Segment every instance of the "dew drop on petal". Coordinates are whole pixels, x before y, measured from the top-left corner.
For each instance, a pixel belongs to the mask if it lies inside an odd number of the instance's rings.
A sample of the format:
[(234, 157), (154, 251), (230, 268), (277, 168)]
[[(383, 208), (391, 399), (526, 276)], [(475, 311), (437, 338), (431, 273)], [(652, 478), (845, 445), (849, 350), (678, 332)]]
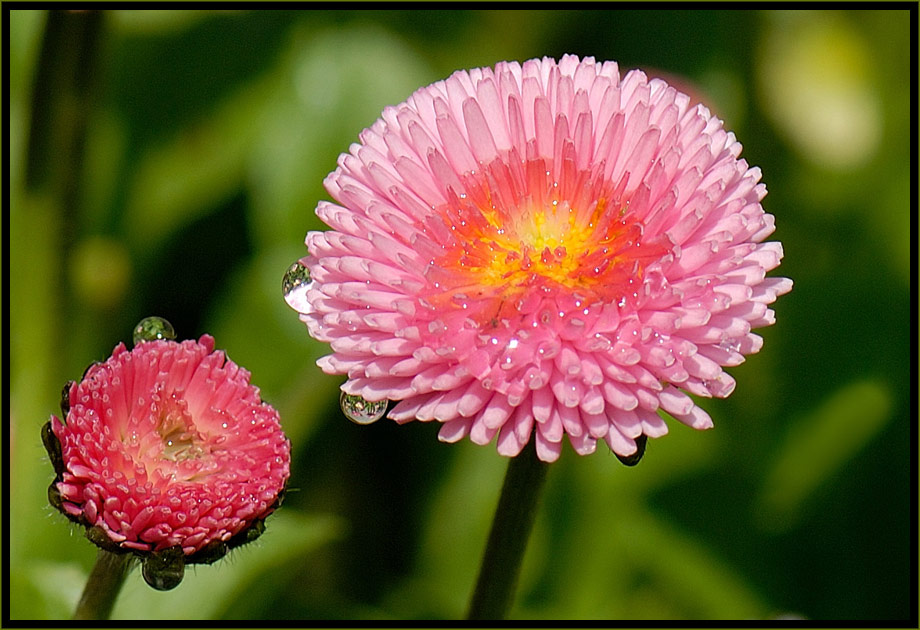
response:
[(133, 342), (135, 346), (141, 342), (167, 339), (172, 340), (176, 339), (176, 334), (174, 329), (170, 322), (163, 318), (155, 316), (151, 316), (141, 320), (134, 329), (133, 334)]
[(386, 410), (388, 401), (387, 400), (375, 401), (369, 401), (358, 395), (349, 394), (342, 392), (340, 396), (340, 405), (343, 413), (348, 419), (357, 424), (364, 425), (372, 424), (382, 418)]
[(736, 353), (740, 352), (741, 344), (740, 340), (731, 338), (723, 337), (719, 345), (720, 348), (726, 351)]
[(290, 307), (300, 312), (308, 312), (306, 294), (311, 284), (310, 270), (299, 261), (291, 265), (284, 275), (282, 281), (282, 292), (285, 300)]

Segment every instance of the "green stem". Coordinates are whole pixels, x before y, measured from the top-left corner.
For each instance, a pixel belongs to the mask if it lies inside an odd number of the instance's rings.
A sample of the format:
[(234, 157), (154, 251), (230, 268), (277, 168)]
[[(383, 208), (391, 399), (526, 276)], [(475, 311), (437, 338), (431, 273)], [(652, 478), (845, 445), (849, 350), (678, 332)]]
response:
[[(47, 212), (49, 219), (37, 224), (48, 233), (43, 239), (53, 245), (54, 256), (41, 266), (49, 270), (43, 280), (50, 286), (42, 293), (53, 296), (52, 307), (57, 322), (68, 322), (51, 327), (54, 365), (77, 368), (83, 361), (73, 361), (70, 357), (85, 356), (84, 349), (92, 347), (82, 334), (74, 334), (85, 317), (84, 310), (76, 307), (73, 282), (68, 281), (73, 250), (86, 229), (80, 225), (82, 190), (84, 182), (85, 147), (90, 133), (91, 116), (96, 109), (98, 82), (101, 76), (100, 49), (105, 33), (106, 14), (101, 11), (52, 10), (47, 13), (45, 29), (35, 72), (31, 98), (31, 115), (24, 176), (25, 201), (23, 209), (30, 223), (41, 219), (33, 215)], [(101, 326), (98, 320), (93, 323), (93, 331)]]
[(510, 461), (505, 478), (467, 618), (471, 620), (500, 619), (504, 618), (511, 606), (526, 546), (535, 518), (540, 493), (545, 481), (548, 465), (537, 458), (533, 438), (522, 452)]
[(108, 619), (120, 590), (129, 571), (132, 554), (128, 553), (119, 554), (99, 549), (96, 562), (91, 572), (73, 617), (74, 620), (104, 620)]
[(36, 70), (31, 103), (31, 119), (26, 164), (26, 187), (31, 193), (47, 189), (58, 196), (68, 211), (74, 212), (83, 160), (83, 148), (86, 139), (89, 116), (93, 103), (93, 83), (96, 78), (98, 50), (103, 24), (103, 13), (99, 11), (77, 11), (53, 10), (48, 12), (42, 47)]

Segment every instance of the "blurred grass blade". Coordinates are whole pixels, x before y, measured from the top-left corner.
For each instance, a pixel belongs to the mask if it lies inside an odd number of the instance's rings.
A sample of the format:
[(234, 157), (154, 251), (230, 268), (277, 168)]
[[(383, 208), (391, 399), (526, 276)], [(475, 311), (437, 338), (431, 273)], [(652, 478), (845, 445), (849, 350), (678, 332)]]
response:
[(88, 116), (91, 109), (91, 92), (98, 45), (103, 25), (103, 13), (98, 11), (49, 11), (39, 63), (36, 72), (32, 97), (32, 111), (26, 172), (26, 187), (33, 191), (55, 186), (61, 196), (71, 200), (77, 185)]
[(633, 579), (626, 606), (630, 618), (660, 619), (675, 614), (667, 608), (677, 602), (684, 611), (695, 611), (694, 617), (704, 619), (755, 619), (764, 617), (768, 609), (751, 583), (729, 563), (725, 562), (716, 551), (690, 536), (682, 530), (639, 509), (626, 514), (616, 528), (617, 544), (622, 550), (625, 568), (630, 566), (640, 577), (644, 572), (652, 577), (652, 586), (642, 584), (642, 580)]
[(839, 389), (808, 415), (793, 423), (793, 427), (777, 454), (772, 468), (766, 475), (758, 506), (761, 524), (775, 531), (788, 529), (795, 523), (805, 503), (815, 491), (847, 465), (859, 451), (879, 433), (891, 417), (892, 402), (890, 389), (886, 384), (869, 380), (859, 381)]

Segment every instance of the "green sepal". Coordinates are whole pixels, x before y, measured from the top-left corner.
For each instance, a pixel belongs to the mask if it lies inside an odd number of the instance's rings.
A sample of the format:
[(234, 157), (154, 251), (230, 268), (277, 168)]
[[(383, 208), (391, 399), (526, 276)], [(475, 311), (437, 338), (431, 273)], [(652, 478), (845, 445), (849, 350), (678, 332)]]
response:
[(213, 540), (198, 551), (186, 558), (186, 564), (211, 564), (224, 557), (229, 552), (229, 543), (221, 540)]
[(99, 526), (93, 526), (87, 528), (85, 535), (92, 543), (105, 550), (115, 553), (125, 553), (128, 551), (121, 547), (109, 537), (108, 533), (104, 529)]
[(63, 458), (62, 447), (58, 438), (53, 431), (52, 420), (48, 420), (42, 427), (41, 432), (41, 438), (46, 451), (53, 466), (56, 476), (56, 481), (63, 480), (63, 474), (66, 469)]
[(70, 407), (70, 391), (75, 382), (76, 381), (70, 380), (65, 383), (62, 389), (61, 394), (60, 406), (64, 421), (66, 424), (66, 418), (69, 413)]

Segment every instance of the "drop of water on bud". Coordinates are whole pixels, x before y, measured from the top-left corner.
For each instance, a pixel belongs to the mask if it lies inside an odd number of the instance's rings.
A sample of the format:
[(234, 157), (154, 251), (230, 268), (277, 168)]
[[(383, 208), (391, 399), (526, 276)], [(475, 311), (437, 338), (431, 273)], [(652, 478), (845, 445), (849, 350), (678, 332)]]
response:
[(144, 559), (142, 567), (142, 574), (146, 582), (155, 589), (162, 591), (174, 589), (184, 578), (185, 558), (181, 547), (175, 546), (152, 554)]
[(387, 400), (375, 401), (369, 401), (360, 396), (349, 394), (342, 392), (340, 396), (340, 405), (343, 413), (348, 419), (357, 424), (364, 425), (372, 424), (382, 418), (387, 408)]
[(309, 312), (306, 294), (311, 284), (310, 270), (299, 261), (291, 265), (284, 275), (282, 281), (282, 292), (285, 300), (291, 308), (300, 312)]
[(167, 339), (172, 340), (176, 339), (176, 334), (174, 328), (166, 319), (156, 316), (152, 316), (143, 319), (138, 323), (133, 332), (133, 342), (135, 346), (141, 342)]

